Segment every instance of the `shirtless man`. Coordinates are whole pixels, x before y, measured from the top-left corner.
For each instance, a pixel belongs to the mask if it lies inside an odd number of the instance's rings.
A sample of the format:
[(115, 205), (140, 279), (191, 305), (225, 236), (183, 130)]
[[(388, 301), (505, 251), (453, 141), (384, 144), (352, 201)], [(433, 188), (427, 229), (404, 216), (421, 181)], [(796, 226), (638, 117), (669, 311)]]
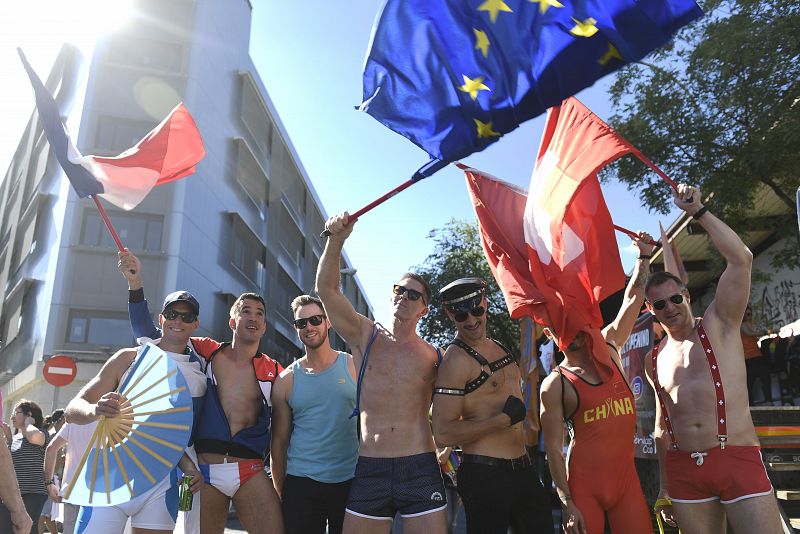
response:
[[(629, 337), (644, 302), (644, 285), (653, 248), (651, 236), (641, 232), (634, 242), (639, 251), (635, 268), (627, 287), (623, 303), (614, 321), (591, 338), (606, 341), (599, 350), (606, 350), (614, 365), (612, 378), (603, 381), (594, 360), (588, 332), (579, 332), (564, 351), (565, 357), (561, 364), (545, 378), (541, 390), (541, 419), (550, 472), (563, 507), (563, 527), (566, 534), (603, 534), (606, 517), (614, 534), (640, 534), (652, 530), (649, 512), (634, 464), (634, 436), (636, 425), (635, 400), (622, 369), (619, 351)], [(567, 464), (561, 451), (565, 424), (570, 432), (571, 440)], [(546, 335), (553, 341), (559, 341), (552, 328), (545, 328)]]
[(446, 495), (428, 417), (433, 387), (440, 355), (438, 350), (420, 338), (416, 332), (417, 323), (427, 313), (431, 295), (429, 285), (418, 275), (406, 272), (393, 287), (393, 315), (387, 328), (357, 313), (339, 289), (340, 265), (343, 244), (354, 228), (348, 222), (348, 213), (329, 218), (325, 228), (330, 233), (317, 272), (316, 289), (334, 329), (345, 339), (352, 351), (355, 365), (359, 370), (356, 413), (360, 413), (360, 453), (348, 501), (344, 525), (345, 533), (389, 533), (395, 512), (402, 514), (404, 533), (446, 533)]
[(699, 222), (728, 264), (718, 281), (714, 298), (702, 318), (695, 318), (691, 309), (689, 292), (680, 280), (668, 273), (654, 273), (647, 281), (645, 288), (647, 308), (664, 327), (666, 335), (647, 362), (646, 371), (657, 394), (655, 435), (660, 469), (660, 498), (672, 498), (672, 514), (664, 510), (665, 519), (677, 521), (683, 533), (725, 533), (726, 517), (736, 533), (776, 534), (782, 532), (776, 500), (761, 458), (758, 440), (749, 411), (743, 350), (739, 329), (749, 297), (751, 278), (752, 253), (732, 230), (703, 206), (699, 189), (681, 184), (675, 197), (675, 204)]
[[(173, 471), (147, 491), (134, 497), (126, 503), (114, 506), (81, 507), (74, 532), (91, 534), (95, 533), (122, 534), (129, 517), (134, 534), (142, 532), (173, 533), (178, 510), (177, 472)], [(194, 400), (203, 398), (206, 392), (206, 382), (200, 361), (196, 356), (184, 354), (190, 336), (199, 326), (199, 305), (192, 295), (184, 291), (177, 291), (167, 296), (159, 320), (163, 333), (156, 345), (175, 361), (184, 377)], [(69, 403), (65, 411), (68, 424), (89, 425), (102, 418), (118, 418), (123, 397), (116, 391), (141, 352), (141, 348), (121, 349), (107, 361), (96, 376), (89, 381)], [(192, 492), (196, 493), (203, 486), (202, 476), (193, 462), (185, 452), (179, 463), (182, 472), (192, 477)]]
[(453, 282), (441, 290), (439, 295), (448, 316), (456, 324), (457, 335), (448, 347), (437, 378), (433, 407), (433, 431), (438, 446), (462, 445), (463, 455), (457, 476), (457, 488), (465, 507), (468, 534), (505, 534), (510, 527), (518, 533), (553, 533), (553, 524), (549, 496), (545, 491), (526, 451), (526, 442), (523, 424), (527, 410), (522, 398), (520, 369), (516, 358), (504, 346), (486, 336), (486, 281), (479, 278), (463, 278)]
[[(205, 361), (205, 373), (209, 380), (202, 416), (197, 423), (194, 435), (200, 470), (207, 484), (201, 494), (200, 529), (203, 534), (218, 534), (224, 532), (227, 514), (232, 499), (243, 527), (251, 534), (271, 534), (284, 532), (279, 500), (274, 487), (264, 469), (264, 458), (270, 443), (271, 405), (271, 386), (282, 369), (278, 362), (258, 351), (260, 340), (266, 329), (264, 299), (255, 293), (244, 293), (234, 303), (230, 311), (229, 326), (233, 333), (232, 342), (222, 343), (209, 338), (190, 338), (192, 347)], [(128, 251), (120, 253), (119, 268), (129, 284), (129, 314), (136, 338), (159, 336), (150, 317), (141, 282), (141, 266), (138, 259)]]

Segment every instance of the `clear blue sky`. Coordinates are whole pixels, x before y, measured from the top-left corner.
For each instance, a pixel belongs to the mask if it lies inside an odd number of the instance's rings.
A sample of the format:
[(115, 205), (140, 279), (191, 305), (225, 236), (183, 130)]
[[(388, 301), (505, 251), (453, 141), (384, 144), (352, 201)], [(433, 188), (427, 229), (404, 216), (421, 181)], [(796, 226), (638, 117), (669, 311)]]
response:
[[(406, 180), (429, 158), (422, 150), (368, 116), (353, 109), (361, 100), (361, 71), (374, 19), (381, 3), (377, 0), (357, 0), (344, 5), (334, 2), (284, 3), (253, 0), (251, 55), (327, 214), (354, 211)], [(427, 237), (431, 229), (443, 227), (450, 218), (475, 221), (462, 172), (450, 167), (416, 185), (362, 217), (345, 248), (379, 320), (388, 321), (390, 288), (400, 274), (425, 260), (434, 245)], [(22, 46), (34, 67), (43, 75), (48, 72), (62, 39), (86, 42), (105, 17), (113, 17), (102, 0), (74, 0), (71, 7), (80, 9), (76, 15), (66, 14), (59, 0), (10, 1), (0, 8), (0, 67), (4, 81), (0, 86), (0, 173), (4, 174), (33, 106), (33, 96), (13, 47)], [(464, 163), (527, 188), (544, 121), (542, 117), (528, 122), (481, 153), (465, 158)], [(627, 228), (657, 233), (658, 219), (642, 209), (637, 194), (614, 182), (603, 187), (614, 222)], [(611, 112), (606, 90), (612, 79), (606, 78), (577, 96), (602, 118), (607, 119)], [(627, 236), (617, 235), (624, 266), (629, 270), (635, 256)], [(73, 16), (73, 29), (67, 32), (55, 18), (61, 8), (60, 17)], [(98, 13), (94, 20), (80, 19), (80, 11)], [(665, 226), (673, 219), (662, 217)]]

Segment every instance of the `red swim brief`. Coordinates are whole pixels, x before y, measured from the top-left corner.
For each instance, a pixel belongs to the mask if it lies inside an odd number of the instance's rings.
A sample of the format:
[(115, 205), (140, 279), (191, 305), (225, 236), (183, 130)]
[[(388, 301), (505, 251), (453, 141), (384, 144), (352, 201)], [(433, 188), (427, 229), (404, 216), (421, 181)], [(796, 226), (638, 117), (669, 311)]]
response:
[(724, 450), (718, 447), (701, 452), (668, 450), (666, 454), (666, 470), (669, 496), (676, 503), (697, 503), (717, 500), (726, 505), (743, 499), (771, 494), (773, 489), (760, 454), (760, 446), (735, 446), (727, 445)]

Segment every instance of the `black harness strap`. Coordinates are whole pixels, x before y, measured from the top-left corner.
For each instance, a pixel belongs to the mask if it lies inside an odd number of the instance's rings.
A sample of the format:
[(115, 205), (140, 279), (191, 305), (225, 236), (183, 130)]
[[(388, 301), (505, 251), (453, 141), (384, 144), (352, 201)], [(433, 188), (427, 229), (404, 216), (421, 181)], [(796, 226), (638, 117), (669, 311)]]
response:
[[(481, 355), (471, 347), (461, 340), (456, 338), (449, 345), (455, 345), (462, 349), (480, 364), (481, 368), (481, 372), (479, 376), (465, 385), (464, 390), (464, 394), (471, 393), (486, 382), (490, 377), (495, 372), (513, 363), (518, 364), (518, 358), (511, 355), (510, 351), (500, 343), (494, 339), (490, 339), (501, 348), (507, 355), (490, 363)], [(485, 368), (490, 369), (487, 374)]]

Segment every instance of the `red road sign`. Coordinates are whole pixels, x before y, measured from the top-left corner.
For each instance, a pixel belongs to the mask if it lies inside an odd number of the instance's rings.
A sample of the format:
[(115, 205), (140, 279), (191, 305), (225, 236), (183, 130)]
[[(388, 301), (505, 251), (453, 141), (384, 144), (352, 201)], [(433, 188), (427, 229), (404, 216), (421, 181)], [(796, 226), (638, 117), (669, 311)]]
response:
[(50, 384), (57, 387), (62, 387), (71, 383), (77, 375), (77, 367), (75, 362), (71, 357), (64, 355), (54, 355), (46, 361), (43, 371), (43, 375), (46, 381)]

